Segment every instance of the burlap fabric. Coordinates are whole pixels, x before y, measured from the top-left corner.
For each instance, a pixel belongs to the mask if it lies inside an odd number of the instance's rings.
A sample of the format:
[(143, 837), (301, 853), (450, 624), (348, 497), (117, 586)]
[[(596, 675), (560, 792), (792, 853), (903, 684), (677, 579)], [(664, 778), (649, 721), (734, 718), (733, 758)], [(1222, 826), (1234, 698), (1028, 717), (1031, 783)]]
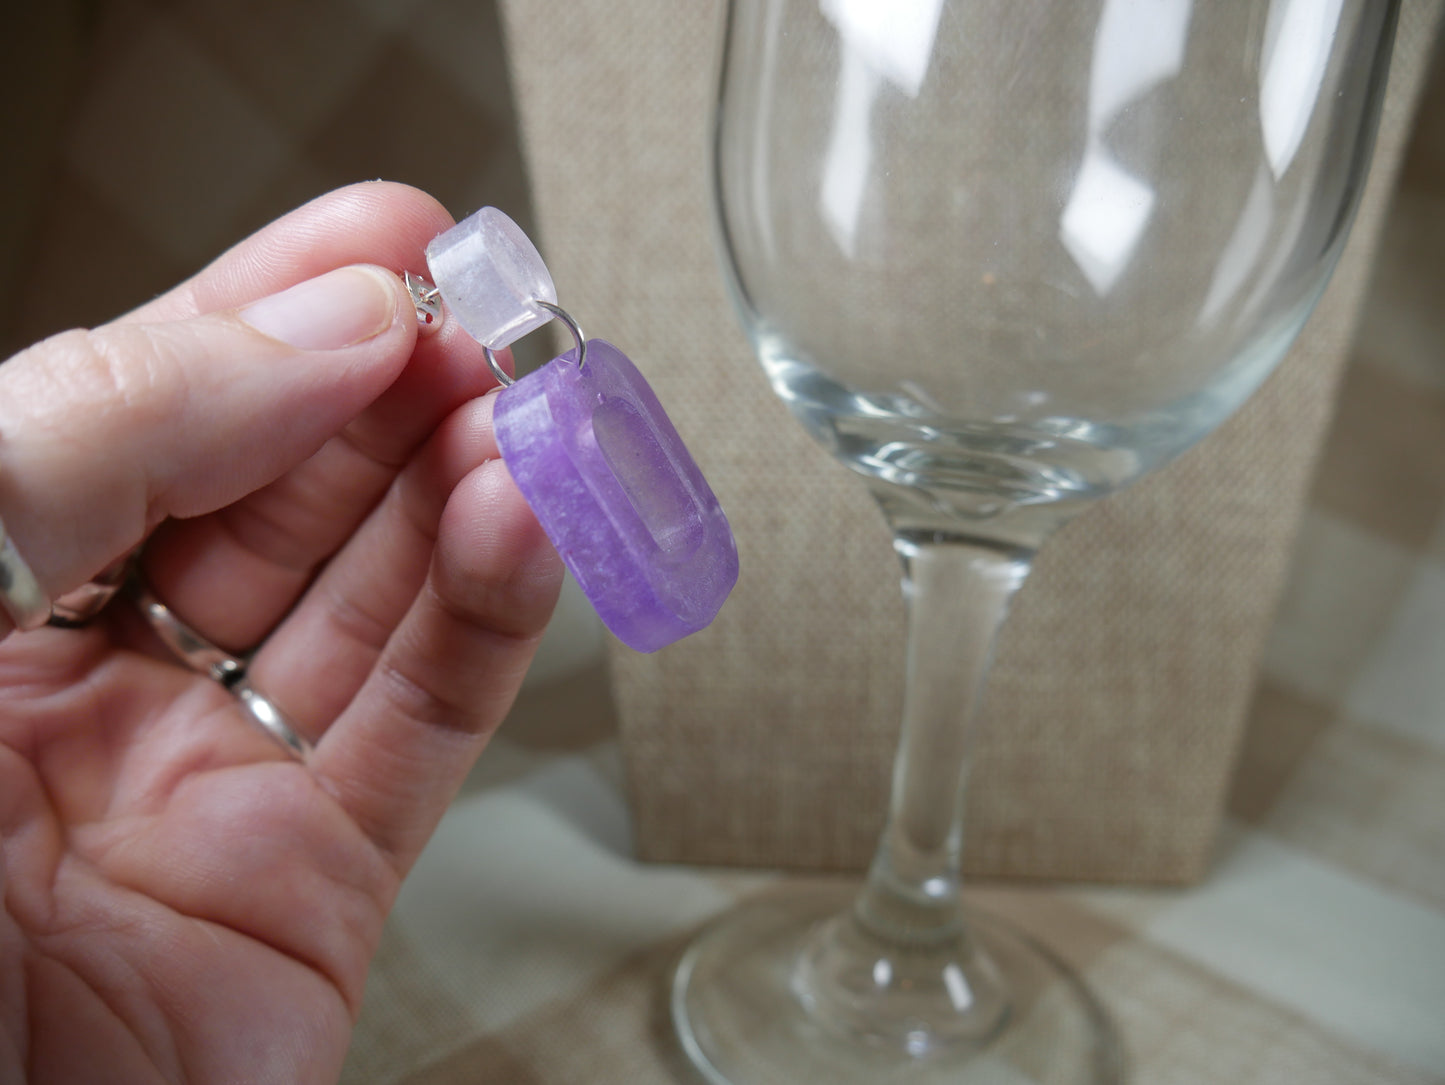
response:
[[(598, 0), (509, 0), (501, 6), (541, 244), (563, 299), (593, 333), (624, 345), (650, 378), (713, 483), (737, 533), (743, 570), (739, 587), (713, 628), (651, 657), (616, 648), (611, 661), (640, 854), (658, 860), (808, 868), (855, 868), (869, 860), (879, 827), (901, 696), (902, 610), (887, 532), (861, 484), (808, 439), (771, 394), (731, 313), (713, 253), (707, 189), (707, 140), (722, 3), (617, 5)], [(1374, 168), (1349, 248), (1319, 309), (1285, 363), (1251, 402), (1211, 438), (1168, 468), (1076, 520), (1046, 548), (1004, 634), (981, 728), (969, 803), (967, 866), (976, 873), (1086, 879), (1182, 881), (1199, 875), (1209, 858), (1264, 637), (1270, 624), (1439, 15), (1439, 3), (1412, 0), (1404, 5)]]

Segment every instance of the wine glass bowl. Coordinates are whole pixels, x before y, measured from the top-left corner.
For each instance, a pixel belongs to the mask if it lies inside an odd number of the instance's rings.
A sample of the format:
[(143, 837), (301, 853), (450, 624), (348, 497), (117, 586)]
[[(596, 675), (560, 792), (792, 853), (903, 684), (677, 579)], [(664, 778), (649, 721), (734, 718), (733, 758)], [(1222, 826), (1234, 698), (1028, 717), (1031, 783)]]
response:
[(886, 483), (935, 488), (967, 515), (991, 518), (1015, 504), (1081, 504), (1126, 485), (1207, 434), (1254, 390), (1295, 337), (1338, 257), (1371, 151), (1367, 130), (1384, 80), (1378, 45), (1389, 37), (1387, 4), (1235, 3), (1230, 5), (996, 2), (872, 5), (854, 0), (785, 3), (739, 0), (732, 15), (716, 134), (716, 180), (723, 248), (744, 324), (777, 392), (812, 433), (849, 465)]
[(1255, 390), (1294, 341), (1340, 255), (1366, 173), (1387, 70), (1397, 4), (1362, 0), (1149, 0), (731, 0), (716, 115), (713, 177), (719, 248), (741, 320), (775, 392), (816, 440), (867, 481), (894, 535), (909, 611), (905, 704), (887, 821), (865, 885), (854, 894), (783, 894), (739, 908), (691, 946), (675, 975), (672, 1010), (685, 1049), (709, 1081), (740, 1085), (795, 1081), (1110, 1082), (1121, 1077), (1119, 1046), (1096, 999), (1053, 953), (961, 903), (959, 873), (970, 732), (1000, 625), (1038, 547), (1064, 519), (1162, 465), (1211, 431)]

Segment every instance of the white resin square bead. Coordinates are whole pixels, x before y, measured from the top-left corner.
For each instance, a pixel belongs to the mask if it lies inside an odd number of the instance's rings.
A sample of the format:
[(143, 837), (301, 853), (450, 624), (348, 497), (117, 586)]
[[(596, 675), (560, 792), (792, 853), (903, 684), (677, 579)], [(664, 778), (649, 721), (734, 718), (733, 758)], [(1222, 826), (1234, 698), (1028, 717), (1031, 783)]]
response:
[(432, 277), (451, 313), (471, 336), (490, 349), (499, 350), (550, 321), (553, 315), (535, 303), (539, 300), (556, 304), (557, 298), (553, 281), (535, 246), (515, 222), (494, 207), (485, 207), (435, 238), (427, 247), (426, 257)]

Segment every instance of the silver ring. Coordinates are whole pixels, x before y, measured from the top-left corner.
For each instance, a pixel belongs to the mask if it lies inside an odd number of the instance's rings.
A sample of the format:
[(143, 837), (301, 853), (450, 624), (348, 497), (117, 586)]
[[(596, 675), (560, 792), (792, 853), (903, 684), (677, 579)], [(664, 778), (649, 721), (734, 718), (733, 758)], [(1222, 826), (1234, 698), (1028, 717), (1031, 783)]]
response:
[(237, 680), (226, 686), (247, 713), (251, 721), (298, 761), (304, 764), (309, 758), (313, 750), (312, 744), (296, 730), (289, 719), (271, 700), (257, 690), (242, 671)]
[[(567, 312), (558, 305), (535, 298), (533, 303), (550, 313), (567, 327), (574, 340), (577, 355), (575, 364), (580, 368), (584, 365), (586, 357), (586, 338), (578, 322)], [(503, 387), (510, 387), (516, 380), (505, 372), (489, 347), (482, 345), (483, 352), (492, 373)]]
[(158, 599), (137, 574), (130, 579), (130, 591), (141, 614), (163, 642), (189, 669), (214, 680), (234, 696), (250, 721), (295, 759), (304, 763), (314, 748), (277, 705), (255, 688), (246, 672), (246, 662), (213, 644), (179, 619), (167, 606)]
[(51, 603), (0, 521), (0, 602), (16, 629), (23, 631), (34, 630), (46, 624), (52, 613)]

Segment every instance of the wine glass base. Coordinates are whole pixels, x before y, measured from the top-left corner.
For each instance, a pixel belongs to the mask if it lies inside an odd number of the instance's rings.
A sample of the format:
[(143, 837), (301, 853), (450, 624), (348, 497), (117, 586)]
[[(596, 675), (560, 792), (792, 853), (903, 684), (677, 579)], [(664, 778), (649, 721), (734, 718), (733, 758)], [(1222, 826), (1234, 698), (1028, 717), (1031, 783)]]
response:
[(802, 1082), (979, 1085), (1115, 1085), (1123, 1080), (1121, 1045), (1102, 1007), (1078, 978), (1050, 952), (997, 919), (970, 909), (967, 917), (973, 938), (993, 959), (1009, 986), (1012, 1002), (1006, 1019), (982, 1041), (961, 1041), (916, 1057), (907, 1050), (824, 1028), (795, 993), (795, 966), (814, 927), (850, 908), (856, 887), (842, 887), (772, 896), (745, 903), (706, 929), (685, 953), (674, 976), (670, 1012), (685, 1053), (711, 1085), (797, 1085)]

